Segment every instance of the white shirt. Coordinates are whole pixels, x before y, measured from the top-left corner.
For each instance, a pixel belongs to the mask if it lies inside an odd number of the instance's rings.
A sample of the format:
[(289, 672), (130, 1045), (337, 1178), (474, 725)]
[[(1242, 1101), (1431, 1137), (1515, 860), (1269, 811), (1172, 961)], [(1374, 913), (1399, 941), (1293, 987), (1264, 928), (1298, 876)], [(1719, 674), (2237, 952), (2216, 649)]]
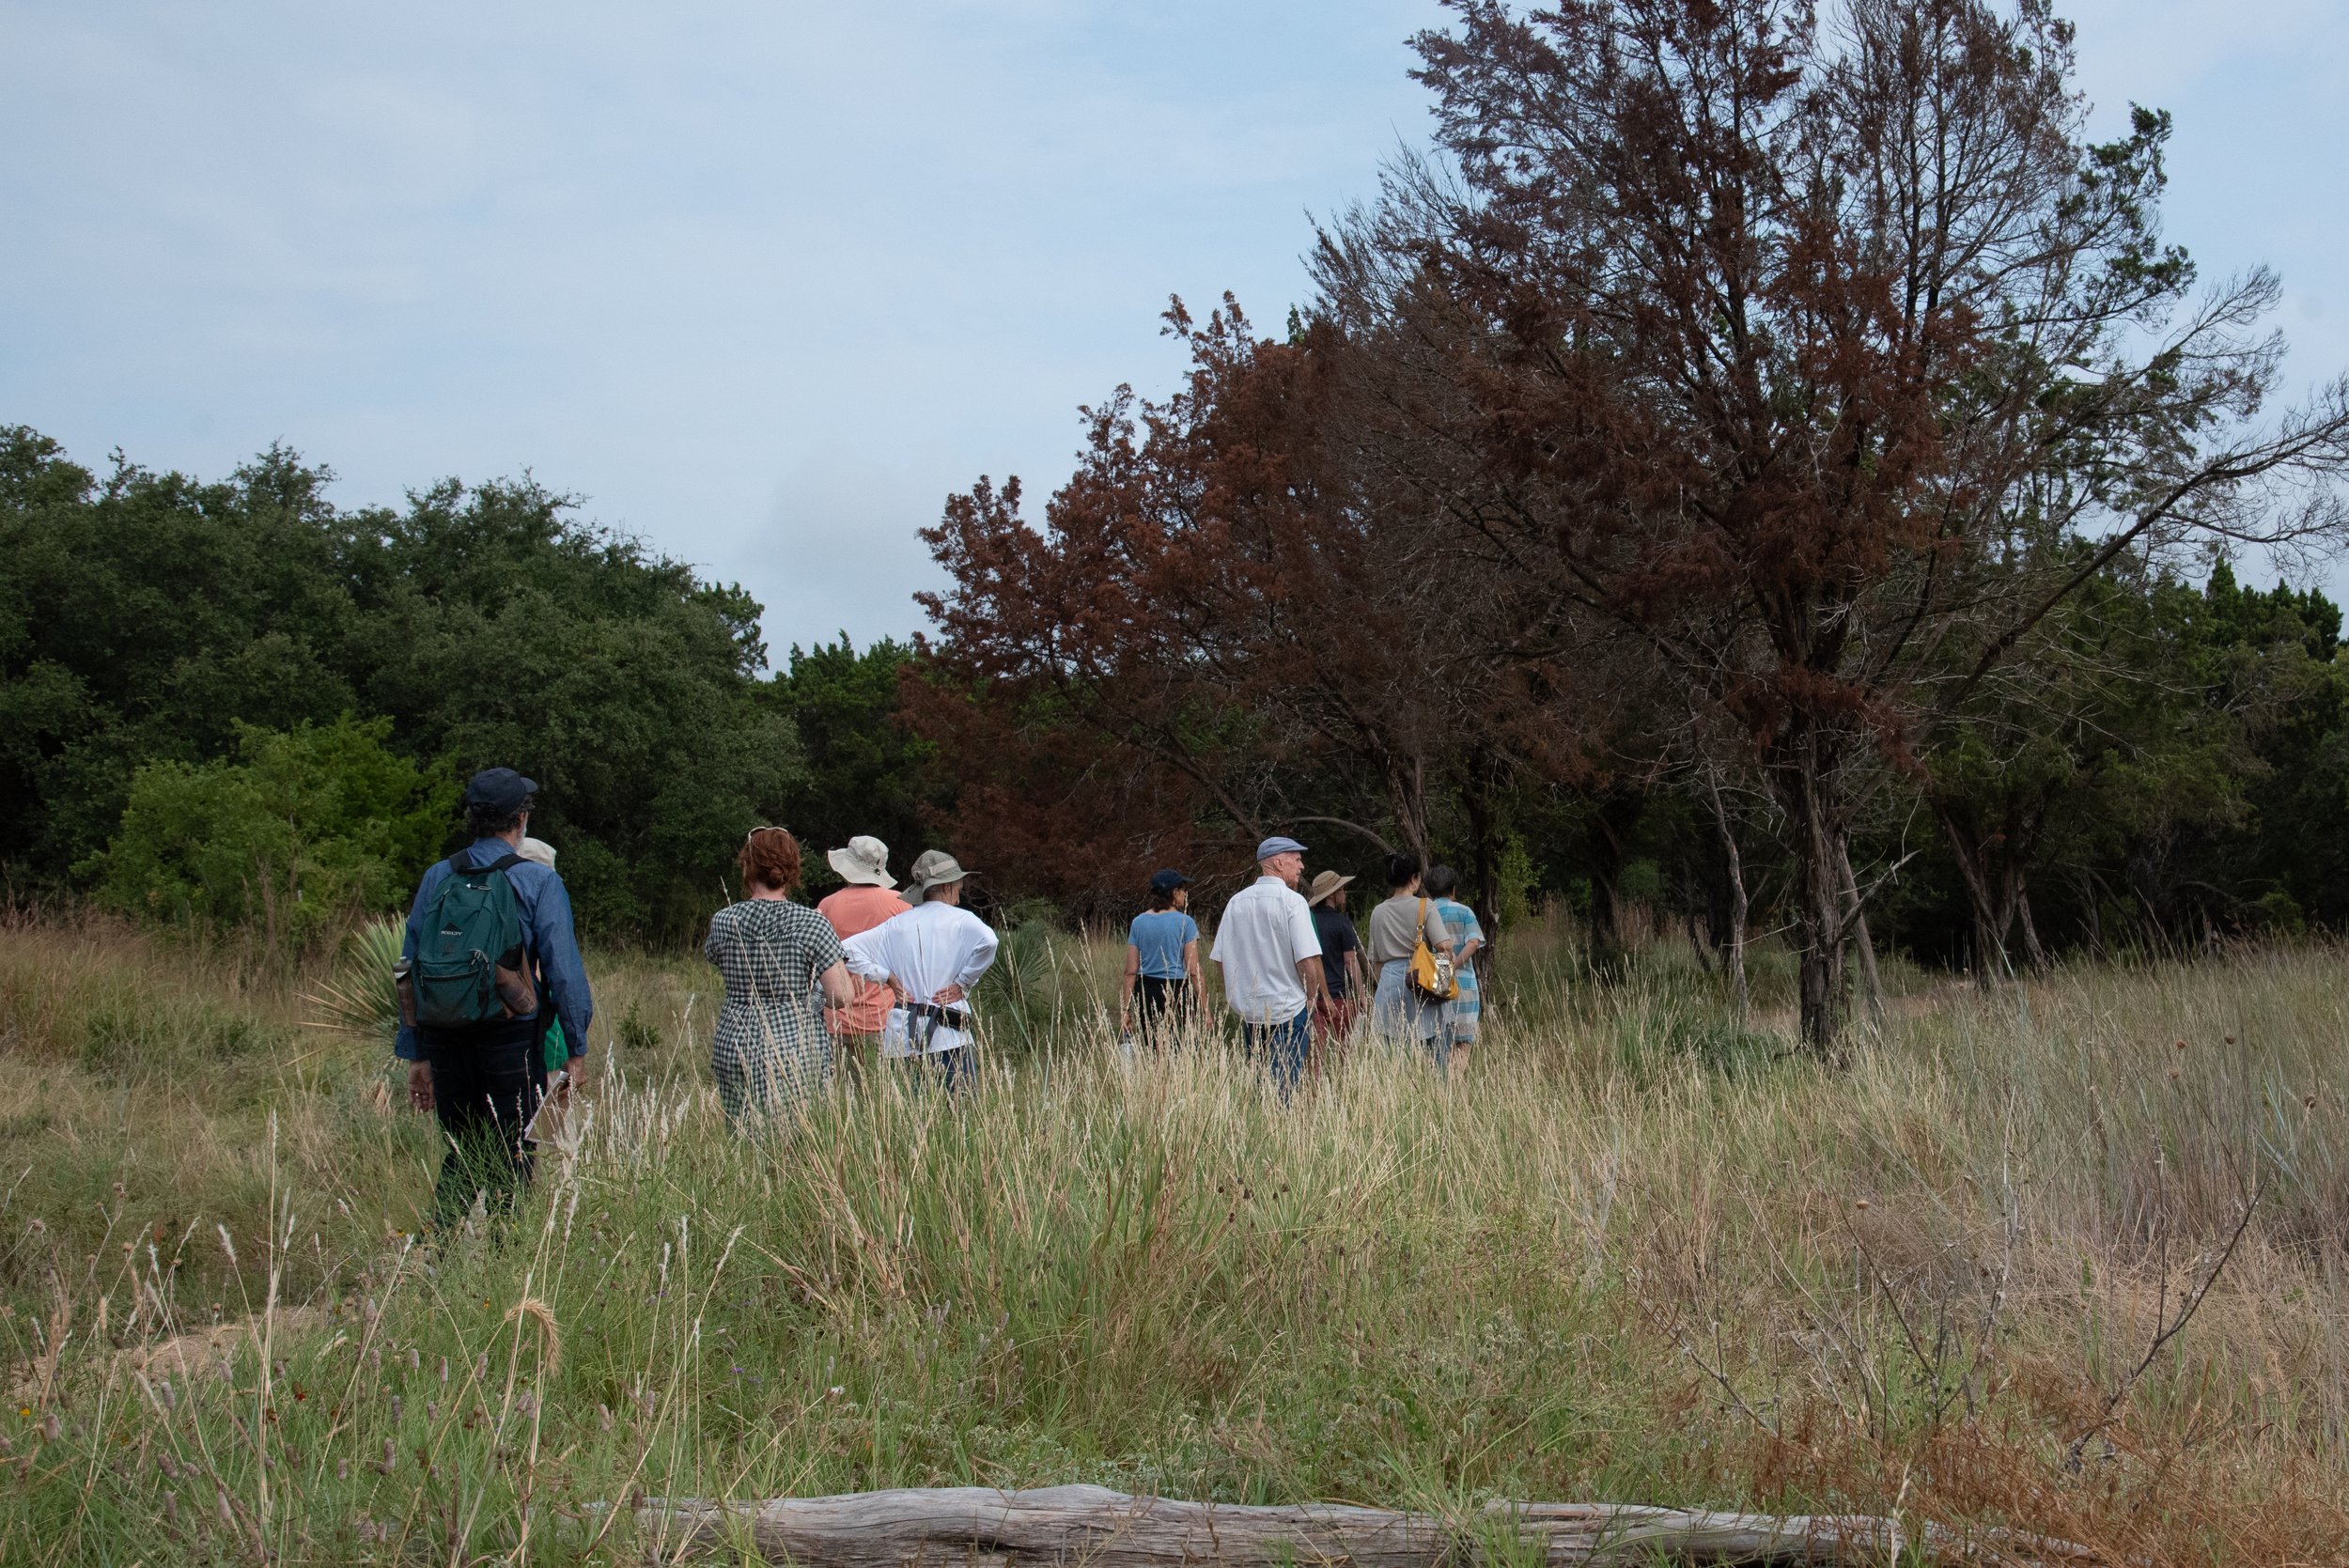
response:
[[(843, 950), (848, 969), (862, 978), (881, 983), (894, 979), (911, 1001), (925, 1003), (951, 986), (972, 986), (991, 966), (1000, 944), (996, 934), (974, 915), (957, 906), (933, 900), (923, 903), (844, 941)], [(884, 1056), (910, 1054), (912, 1034), (903, 1007), (893, 1008), (883, 1025), (881, 1047)], [(930, 1053), (957, 1048), (966, 1042), (963, 1032), (941, 1027), (926, 1041)], [(968, 1001), (954, 1004), (967, 1012)]]
[(1245, 1023), (1280, 1024), (1289, 1022), (1306, 1008), (1306, 993), (1296, 966), (1304, 960), (1321, 961), (1321, 946), (1306, 899), (1276, 877), (1266, 876), (1230, 899), (1218, 924), (1210, 956), (1221, 966), (1226, 1001)]

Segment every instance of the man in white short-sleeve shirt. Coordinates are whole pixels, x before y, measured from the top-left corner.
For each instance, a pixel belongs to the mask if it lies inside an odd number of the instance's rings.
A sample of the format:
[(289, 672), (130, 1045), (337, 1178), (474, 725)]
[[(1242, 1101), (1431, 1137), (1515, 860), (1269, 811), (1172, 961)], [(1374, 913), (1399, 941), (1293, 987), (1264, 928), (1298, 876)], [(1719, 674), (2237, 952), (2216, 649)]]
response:
[(1225, 998), (1242, 1023), (1251, 1049), (1266, 1055), (1276, 1089), (1285, 1099), (1303, 1074), (1310, 1044), (1310, 1021), (1315, 1001), (1323, 996), (1327, 985), (1319, 940), (1306, 899), (1297, 891), (1306, 847), (1290, 837), (1273, 836), (1258, 846), (1259, 879), (1230, 899), (1217, 926), (1211, 956), (1221, 966)]

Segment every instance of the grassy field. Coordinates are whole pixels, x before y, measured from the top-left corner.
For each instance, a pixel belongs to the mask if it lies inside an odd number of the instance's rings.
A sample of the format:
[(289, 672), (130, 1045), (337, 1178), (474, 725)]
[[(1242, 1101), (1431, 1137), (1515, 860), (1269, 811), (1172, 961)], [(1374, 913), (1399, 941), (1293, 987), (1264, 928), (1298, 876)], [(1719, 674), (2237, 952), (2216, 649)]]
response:
[[(637, 1560), (627, 1499), (829, 1492), (894, 1484), (1097, 1482), (1133, 1491), (1250, 1502), (1326, 1498), (1455, 1509), (1503, 1497), (1880, 1513), (1966, 1527), (2014, 1522), (2142, 1562), (2339, 1561), (2348, 1529), (2349, 958), (2313, 946), (2141, 969), (2085, 968), (1992, 995), (1907, 973), (1885, 1028), (1840, 1075), (1810, 1068), (1770, 1029), (1737, 1030), (1684, 948), (1657, 944), (1611, 992), (1581, 985), (1561, 936), (1518, 940), (1495, 985), (1491, 1036), (1458, 1084), (1365, 1047), (1283, 1107), (1221, 1046), (1123, 1066), (1104, 1021), (1117, 950), (1023, 930), (981, 1002), (997, 1045), (976, 1094), (956, 1102), (879, 1080), (845, 1087), (790, 1139), (747, 1147), (726, 1136), (702, 1061), (717, 994), (698, 962), (607, 955), (588, 1098), (511, 1229), (418, 1242), (435, 1149), (372, 1041), (314, 1028), (324, 983), (93, 924), (0, 930), (0, 1335), (10, 1385), (0, 1430), (0, 1562)], [(1788, 986), (1782, 954), (1759, 957), (1757, 1017), (1766, 1026)]]

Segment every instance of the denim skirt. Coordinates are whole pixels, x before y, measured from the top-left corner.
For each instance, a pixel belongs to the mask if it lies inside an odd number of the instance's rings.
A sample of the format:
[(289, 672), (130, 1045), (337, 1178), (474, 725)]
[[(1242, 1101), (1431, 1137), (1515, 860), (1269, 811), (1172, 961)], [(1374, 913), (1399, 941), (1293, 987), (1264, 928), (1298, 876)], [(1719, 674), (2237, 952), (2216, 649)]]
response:
[(1444, 1006), (1419, 995), (1408, 984), (1409, 960), (1396, 959), (1381, 965), (1371, 1020), (1373, 1032), (1396, 1040), (1427, 1041), (1442, 1030)]

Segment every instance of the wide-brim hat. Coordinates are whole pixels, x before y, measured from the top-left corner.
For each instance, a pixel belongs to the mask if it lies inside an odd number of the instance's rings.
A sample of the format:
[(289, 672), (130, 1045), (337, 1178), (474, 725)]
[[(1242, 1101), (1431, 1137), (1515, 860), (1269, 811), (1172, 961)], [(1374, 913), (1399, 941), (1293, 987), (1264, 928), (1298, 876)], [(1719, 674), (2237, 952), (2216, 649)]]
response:
[(925, 895), (930, 889), (961, 881), (971, 875), (953, 856), (943, 851), (930, 850), (923, 853), (912, 864), (909, 885), (901, 891), (904, 896)]
[(1356, 877), (1350, 875), (1342, 875), (1326, 870), (1315, 876), (1307, 894), (1308, 905), (1317, 905), (1354, 881)]
[(888, 848), (883, 842), (870, 836), (860, 835), (851, 838), (846, 846), (828, 850), (826, 857), (828, 865), (847, 884), (889, 887), (894, 883), (888, 868)]

